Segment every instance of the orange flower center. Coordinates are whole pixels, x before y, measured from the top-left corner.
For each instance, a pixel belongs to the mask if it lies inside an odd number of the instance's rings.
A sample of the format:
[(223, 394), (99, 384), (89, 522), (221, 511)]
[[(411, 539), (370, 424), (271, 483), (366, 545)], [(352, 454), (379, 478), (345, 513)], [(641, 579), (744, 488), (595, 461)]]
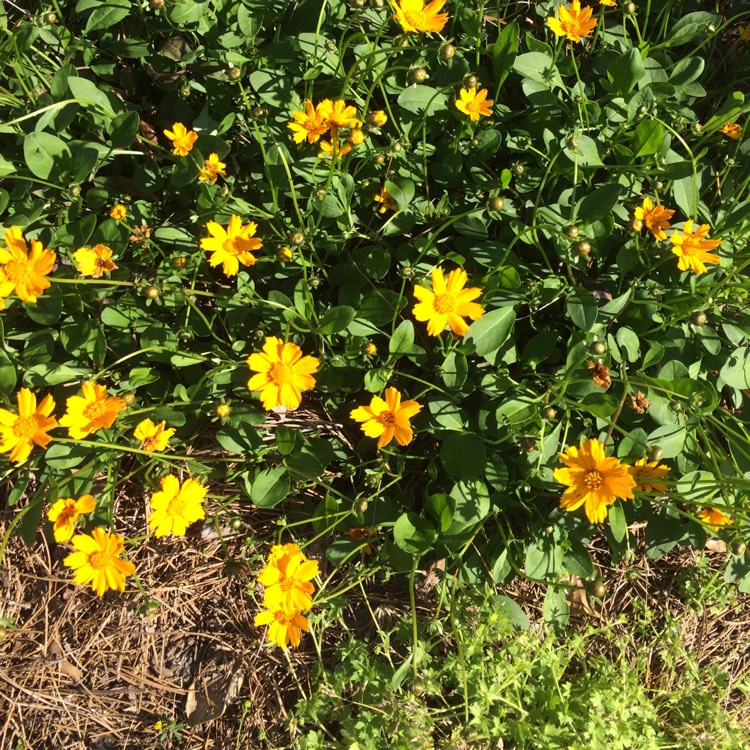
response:
[(151, 451), (155, 450), (156, 444), (156, 436), (148, 436), (142, 439), (141, 444), (142, 449), (147, 451)]
[(170, 500), (166, 510), (167, 515), (176, 516), (184, 516), (186, 503), (184, 498), (179, 494)]
[(584, 476), (584, 482), (586, 486), (589, 490), (595, 490), (600, 488), (603, 483), (604, 479), (602, 475), (599, 471), (591, 470), (586, 472)]
[(95, 401), (86, 406), (83, 411), (83, 416), (91, 422), (95, 422), (103, 418), (107, 412), (106, 403), (103, 401)]
[(15, 436), (21, 440), (26, 439), (30, 441), (38, 430), (38, 422), (36, 416), (33, 415), (29, 417), (18, 417), (13, 426), (13, 432)]
[(405, 18), (410, 25), (421, 31), (426, 24), (426, 17), (424, 11), (420, 11), (404, 10), (403, 13)]
[(56, 524), (62, 525), (66, 525), (76, 518), (78, 514), (74, 505), (69, 505), (64, 508), (60, 513), (56, 522)]
[(281, 581), (280, 586), (281, 590), (285, 593), (291, 591), (294, 587), (294, 579), (286, 578)]
[(107, 265), (107, 261), (103, 258), (101, 257), (97, 257), (95, 261), (95, 265), (100, 268), (105, 268)]
[(295, 613), (289, 614), (282, 610), (277, 610), (274, 614), (275, 620), (280, 624), (287, 627), (291, 626), (293, 622), (295, 615)]
[(236, 256), (240, 254), (241, 250), (239, 246), (239, 238), (235, 237), (225, 239), (223, 246), (223, 250), (227, 253), (232, 256)]
[(456, 300), (454, 296), (446, 293), (435, 296), (433, 306), (436, 312), (440, 314), (448, 314), (454, 312), (456, 307)]
[(89, 555), (88, 561), (92, 568), (96, 570), (105, 570), (111, 566), (112, 555), (105, 551), (97, 551)]
[(395, 424), (395, 414), (391, 411), (385, 411), (378, 416), (378, 421), (382, 424), (387, 426)]
[(477, 99), (473, 99), (465, 102), (466, 109), (471, 113), (480, 114), (481, 104)]
[(282, 362), (277, 362), (270, 368), (268, 375), (269, 378), (275, 385), (280, 386), (288, 384), (292, 382), (294, 375), (292, 368), (288, 365)]
[(16, 260), (10, 260), (4, 267), (4, 272), (8, 280), (16, 284), (22, 284), (29, 281), (32, 275), (32, 270), (30, 265), (28, 262)]

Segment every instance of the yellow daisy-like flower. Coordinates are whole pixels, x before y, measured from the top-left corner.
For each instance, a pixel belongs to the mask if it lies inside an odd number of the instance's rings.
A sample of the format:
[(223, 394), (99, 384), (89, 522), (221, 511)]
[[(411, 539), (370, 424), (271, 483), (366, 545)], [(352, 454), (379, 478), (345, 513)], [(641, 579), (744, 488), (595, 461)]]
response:
[(616, 7), (617, 3), (616, 0), (599, 0), (599, 4), (603, 6), (612, 7)]
[(547, 23), (550, 29), (557, 36), (566, 37), (574, 42), (580, 42), (582, 37), (591, 34), (597, 23), (596, 19), (592, 19), (592, 8), (587, 6), (581, 8), (580, 0), (573, 0), (567, 8), (562, 5), (558, 6), (558, 18), (552, 17), (547, 17)]
[(226, 163), (219, 160), (218, 154), (212, 152), (207, 159), (204, 160), (204, 164), (200, 171), (198, 179), (201, 181), (207, 181), (212, 185), (216, 183), (218, 175), (225, 176)]
[(115, 204), (110, 211), (109, 216), (116, 221), (120, 221), (125, 219), (127, 215), (127, 211), (126, 207), (122, 204)]
[(351, 152), (352, 148), (350, 144), (346, 144), (341, 148), (338, 141), (339, 140), (335, 139), (331, 142), (325, 141), (320, 141), (321, 152), (318, 154), (318, 158), (340, 159), (347, 154)]
[(107, 387), (91, 382), (87, 382), (82, 385), (82, 396), (72, 396), (67, 399), (66, 406), (66, 414), (60, 419), (60, 425), (68, 428), (69, 437), (76, 439), (81, 439), (100, 429), (111, 427), (120, 411), (125, 408), (125, 401), (118, 397), (107, 397)]
[(60, 498), (50, 508), (47, 515), (48, 519), (53, 523), (53, 532), (56, 542), (67, 542), (74, 536), (76, 521), (80, 516), (89, 514), (95, 510), (96, 504), (92, 495), (84, 494), (76, 500), (72, 498)]
[(735, 141), (739, 139), (741, 132), (741, 126), (737, 123), (726, 123), (719, 131)]
[(248, 380), (248, 390), (253, 391), (260, 391), (263, 408), (269, 410), (283, 405), (288, 410), (296, 409), (301, 403), (301, 392), (315, 388), (315, 379), (311, 376), (318, 370), (320, 363), (318, 359), (309, 355), (303, 356), (301, 349), (294, 343), (285, 343), (276, 337), (267, 337), (260, 353), (254, 353), (249, 356), (247, 362), (250, 369), (257, 373)]
[(207, 490), (198, 480), (191, 478), (187, 479), (181, 486), (177, 477), (173, 475), (167, 475), (161, 481), (161, 490), (153, 494), (150, 502), (152, 510), (149, 519), (149, 527), (157, 538), (167, 535), (184, 536), (189, 525), (197, 521), (205, 518), (203, 503)]
[(679, 257), (678, 268), (683, 271), (691, 270), (698, 275), (707, 271), (706, 264), (717, 264), (721, 261), (719, 255), (709, 252), (721, 245), (722, 239), (707, 240), (707, 235), (711, 227), (707, 224), (700, 225), (693, 234), (693, 220), (687, 220), (681, 234), (677, 230), (669, 237), (673, 245), (672, 252)]
[(605, 457), (604, 446), (596, 440), (591, 439), (582, 441), (579, 448), (571, 446), (559, 455), (567, 467), (555, 469), (554, 474), (555, 480), (569, 487), (562, 495), (561, 506), (569, 511), (573, 511), (583, 505), (587, 516), (591, 523), (602, 523), (607, 515), (607, 506), (611, 505), (617, 498), (632, 499), (636, 482), (626, 466), (614, 457)]
[(356, 117), (357, 113), (356, 107), (347, 104), (345, 100), (339, 100), (333, 101), (325, 98), (318, 106), (318, 111), (324, 118), (329, 128), (331, 129), (332, 139), (336, 139), (339, 128), (360, 128), (363, 122)]
[(398, 206), (393, 198), (384, 186), (374, 197), (374, 201), (381, 204), (378, 209), (379, 213), (384, 213), (388, 210), (394, 211), (398, 210)]
[(431, 274), (433, 290), (431, 291), (422, 286), (414, 286), (414, 296), (419, 302), (413, 309), (414, 317), (421, 322), (428, 321), (427, 331), (430, 336), (438, 336), (448, 325), (456, 335), (464, 336), (469, 327), (463, 318), (468, 317), (473, 320), (480, 320), (484, 313), (482, 306), (472, 301), (481, 295), (481, 288), (464, 288), (468, 278), (464, 269), (453, 269), (446, 278), (441, 267), (436, 267)]
[(356, 128), (349, 133), (348, 142), (353, 146), (357, 146), (362, 144), (365, 140), (366, 136), (363, 130)]
[(269, 625), (268, 636), (269, 640), (285, 650), (289, 644), (295, 647), (299, 646), (301, 638), (301, 631), (309, 632), (309, 621), (299, 612), (288, 612), (283, 609), (275, 610), (262, 610), (255, 618), (254, 622), (255, 626)]
[(72, 544), (77, 551), (67, 556), (63, 561), (64, 565), (76, 571), (73, 580), (78, 585), (92, 584), (93, 591), (100, 597), (109, 589), (125, 591), (125, 578), (135, 572), (135, 565), (119, 556), (124, 552), (124, 538), (116, 533), (109, 534), (101, 528), (93, 529), (91, 536), (82, 533), (73, 537)]
[(310, 100), (305, 100), (305, 112), (297, 111), (293, 112), (293, 121), (286, 125), (292, 131), (294, 143), (302, 143), (306, 138), (309, 143), (316, 143), (328, 130), (328, 123), (320, 108), (321, 105), (315, 108)]
[(197, 133), (187, 129), (181, 122), (175, 122), (171, 130), (163, 130), (164, 135), (173, 143), (173, 154), (177, 156), (186, 156), (192, 149), (198, 137)]
[(45, 276), (52, 271), (56, 258), (55, 252), (44, 248), (40, 241), (32, 239), (30, 253), (20, 227), (13, 226), (6, 229), (4, 240), (7, 248), (0, 248), (0, 310), (4, 307), (3, 299), (14, 292), (22, 301), (35, 303), (37, 299), (52, 283)]
[(268, 610), (276, 610), (280, 609), (290, 612), (309, 610), (312, 605), (312, 595), (315, 589), (311, 582), (319, 573), (318, 562), (306, 559), (302, 554), (284, 556), (263, 568), (258, 575), (258, 582), (265, 586), (264, 605)]
[(660, 204), (654, 205), (653, 200), (649, 197), (645, 197), (641, 206), (636, 207), (634, 213), (634, 218), (643, 222), (655, 238), (659, 240), (666, 240), (667, 236), (663, 230), (670, 228), (670, 221), (675, 211)]
[(371, 112), (367, 117), (368, 124), (372, 127), (378, 128), (382, 128), (387, 122), (388, 118), (384, 111), (380, 110)]
[(238, 273), (240, 263), (247, 266), (255, 265), (256, 260), (252, 252), (261, 248), (263, 243), (261, 239), (254, 236), (258, 225), (254, 221), (242, 226), (241, 218), (237, 215), (232, 215), (226, 229), (216, 222), (210, 220), (205, 227), (212, 236), (201, 240), (201, 248), (212, 253), (209, 263), (212, 267), (222, 264), (224, 275), (232, 276)]
[(627, 467), (629, 472), (636, 482), (635, 490), (650, 493), (656, 492), (663, 493), (667, 493), (667, 486), (657, 481), (665, 476), (670, 472), (671, 467), (661, 464), (657, 461), (648, 462), (645, 457), (636, 461), (634, 465)]
[(481, 115), (489, 117), (492, 114), (491, 107), (494, 101), (486, 99), (488, 93), (488, 89), (481, 89), (478, 93), (474, 87), (468, 89), (462, 88), (459, 93), (459, 98), (455, 103), (456, 108), (464, 114), (468, 115), (471, 121), (475, 122), (479, 121)]
[(91, 248), (80, 248), (74, 254), (75, 259), (79, 273), (83, 276), (91, 276), (95, 278), (100, 278), (103, 273), (108, 273), (117, 268), (116, 264), (111, 260), (113, 252), (111, 248), (102, 244), (97, 244)]
[(408, 445), (413, 440), (413, 432), (409, 421), (420, 412), (423, 406), (414, 400), (401, 401), (401, 394), (397, 389), (390, 387), (385, 390), (385, 400), (374, 395), (369, 406), (361, 406), (351, 411), (350, 417), (356, 421), (363, 423), (359, 426), (367, 437), (378, 438), (378, 449), (388, 445), (395, 437), (398, 443), (403, 446)]
[(34, 445), (46, 448), (52, 438), (46, 433), (55, 428), (58, 424), (55, 418), (50, 416), (54, 410), (55, 403), (51, 395), (45, 396), (37, 407), (37, 396), (27, 388), (22, 388), (17, 395), (18, 415), (0, 407), (0, 453), (10, 452), (10, 460), (19, 463), (23, 462), (30, 454)]
[(717, 508), (704, 508), (696, 516), (714, 532), (718, 531), (722, 525), (730, 525), (733, 523), (732, 519), (727, 515)]
[(157, 451), (162, 452), (167, 446), (169, 439), (175, 434), (175, 429), (171, 428), (165, 429), (166, 422), (163, 420), (157, 425), (150, 419), (145, 419), (139, 423), (134, 431), (134, 437), (141, 442), (141, 448), (149, 452)]
[(409, 33), (432, 32), (441, 32), (448, 21), (448, 14), (439, 12), (445, 4), (446, 0), (433, 0), (426, 5), (424, 0), (400, 0), (394, 7), (396, 20), (405, 32)]

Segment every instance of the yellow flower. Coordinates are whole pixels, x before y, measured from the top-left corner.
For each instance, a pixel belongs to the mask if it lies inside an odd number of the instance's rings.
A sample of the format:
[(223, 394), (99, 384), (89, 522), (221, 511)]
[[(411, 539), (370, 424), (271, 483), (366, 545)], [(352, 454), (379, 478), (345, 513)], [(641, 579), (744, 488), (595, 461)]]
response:
[(139, 423), (134, 431), (134, 437), (141, 441), (141, 448), (149, 452), (155, 451), (160, 452), (164, 451), (168, 443), (169, 439), (176, 433), (174, 428), (165, 429), (166, 422), (163, 420), (157, 425), (150, 419), (145, 419)]
[(324, 99), (318, 106), (318, 111), (324, 118), (327, 125), (331, 130), (332, 139), (336, 139), (339, 128), (356, 128), (361, 127), (362, 123), (356, 116), (357, 112), (356, 108), (351, 105), (347, 105), (345, 100), (337, 100), (334, 102), (328, 99)]
[(306, 559), (301, 553), (297, 553), (270, 560), (268, 565), (259, 572), (258, 581), (265, 587), (264, 600), (264, 606), (270, 610), (282, 609), (288, 612), (299, 612), (311, 609), (314, 586), (310, 581), (319, 574), (318, 562)]
[(591, 523), (602, 523), (607, 515), (607, 507), (615, 502), (616, 498), (632, 499), (636, 483), (627, 466), (623, 465), (616, 457), (605, 457), (603, 445), (594, 439), (582, 441), (579, 449), (572, 445), (559, 455), (567, 467), (554, 469), (554, 479), (568, 487), (562, 495), (561, 506), (571, 512), (584, 505), (586, 514)]
[(5, 240), (6, 248), (0, 248), (0, 309), (4, 308), (3, 299), (14, 292), (22, 301), (35, 303), (37, 299), (51, 284), (45, 276), (52, 271), (56, 258), (55, 252), (44, 248), (40, 241), (32, 239), (30, 255), (20, 227), (13, 226), (5, 230)]
[(385, 390), (385, 400), (377, 396), (373, 397), (369, 406), (361, 406), (351, 411), (350, 416), (354, 421), (361, 422), (361, 429), (367, 437), (378, 438), (378, 448), (382, 448), (390, 443), (394, 437), (400, 445), (404, 446), (410, 443), (413, 437), (410, 421), (424, 407), (414, 400), (401, 401), (401, 394), (397, 389), (390, 387)]
[(636, 482), (635, 490), (643, 492), (651, 492), (667, 493), (667, 486), (655, 480), (658, 480), (666, 476), (671, 470), (669, 466), (660, 464), (656, 461), (647, 462), (646, 458), (641, 458), (633, 465), (627, 467), (629, 472)]
[(151, 513), (149, 517), (149, 527), (157, 538), (170, 534), (176, 536), (184, 536), (188, 526), (194, 522), (205, 518), (203, 503), (207, 490), (198, 480), (191, 478), (187, 479), (181, 486), (177, 477), (173, 475), (167, 475), (161, 479), (161, 490), (153, 494), (151, 498)]
[(581, 9), (580, 0), (572, 0), (568, 8), (562, 5), (558, 6), (558, 18), (548, 17), (547, 24), (555, 35), (567, 38), (574, 42), (580, 42), (582, 37), (590, 34), (596, 26), (597, 20), (592, 18), (592, 8), (586, 6)]
[(486, 100), (488, 92), (487, 89), (481, 89), (478, 93), (474, 87), (468, 89), (462, 88), (459, 93), (459, 98), (455, 103), (456, 108), (464, 114), (468, 115), (471, 121), (475, 122), (479, 121), (480, 116), (491, 116), (492, 112), (491, 110), (492, 100)]
[(126, 218), (127, 214), (127, 208), (122, 204), (115, 204), (110, 211), (109, 216), (116, 221), (120, 221)]
[(199, 173), (199, 181), (207, 181), (212, 185), (216, 183), (218, 175), (225, 176), (226, 163), (219, 160), (218, 154), (212, 152), (207, 159), (204, 160), (204, 164)]
[(332, 142), (322, 141), (320, 143), (321, 152), (318, 154), (318, 158), (324, 159), (325, 158), (335, 158), (340, 159), (352, 150), (352, 146), (346, 143), (343, 147), (339, 147), (339, 142), (335, 138)]
[(248, 380), (248, 390), (253, 391), (261, 391), (261, 399), (263, 407), (269, 410), (281, 406), (291, 410), (297, 408), (301, 402), (301, 392), (313, 389), (316, 381), (312, 376), (319, 368), (319, 360), (311, 356), (303, 356), (300, 348), (294, 343), (285, 343), (275, 337), (266, 337), (262, 353), (254, 353), (249, 356), (247, 362), (250, 369), (257, 373)]
[(288, 262), (292, 260), (294, 256), (292, 249), (288, 246), (282, 246), (277, 253), (277, 257), (279, 261), (284, 262)]
[(469, 327), (463, 319), (464, 316), (478, 321), (485, 313), (481, 305), (472, 301), (481, 295), (482, 290), (478, 288), (464, 288), (468, 277), (463, 269), (453, 269), (446, 278), (441, 267), (436, 267), (431, 274), (433, 291), (421, 286), (414, 287), (414, 296), (419, 302), (413, 309), (414, 317), (421, 322), (428, 321), (427, 331), (429, 335), (438, 336), (448, 325), (456, 335), (464, 336)]
[(310, 143), (314, 143), (318, 141), (322, 135), (326, 133), (328, 129), (328, 124), (325, 117), (320, 110), (320, 104), (316, 109), (310, 100), (305, 100), (305, 112), (297, 111), (293, 112), (293, 122), (288, 123), (287, 126), (292, 132), (295, 143), (300, 143), (306, 139)]
[(173, 142), (173, 154), (177, 156), (186, 156), (192, 149), (198, 137), (197, 133), (187, 129), (181, 122), (176, 122), (173, 126), (172, 130), (164, 130), (164, 135)]
[(616, 7), (617, 3), (616, 4), (616, 0), (599, 0), (599, 4), (605, 6), (612, 7)]
[(723, 133), (733, 140), (739, 140), (741, 132), (741, 126), (737, 123), (727, 123), (721, 128), (719, 132)]
[(351, 130), (348, 138), (348, 142), (352, 145), (355, 146), (361, 145), (364, 141), (366, 137), (364, 131), (358, 128)]
[(254, 622), (255, 626), (270, 625), (268, 632), (268, 639), (285, 650), (290, 643), (295, 647), (299, 646), (302, 631), (309, 632), (309, 621), (298, 612), (289, 613), (282, 609), (275, 610), (262, 610), (255, 618)]
[(47, 517), (53, 524), (54, 539), (58, 542), (65, 542), (70, 540), (73, 536), (77, 519), (94, 511), (96, 506), (93, 496), (89, 494), (84, 494), (76, 500), (72, 498), (60, 498), (50, 507)]
[(367, 121), (370, 126), (377, 128), (381, 128), (388, 122), (388, 118), (384, 111), (378, 110), (370, 113), (367, 117)]
[(717, 508), (703, 508), (696, 516), (714, 532), (718, 531), (721, 526), (726, 525), (731, 525), (733, 522), (730, 517)]
[(30, 454), (34, 444), (44, 448), (48, 445), (52, 438), (45, 433), (58, 426), (55, 417), (50, 416), (55, 407), (55, 403), (51, 395), (45, 396), (37, 407), (36, 395), (26, 388), (22, 388), (17, 395), (18, 415), (0, 407), (0, 453), (10, 452), (10, 460), (19, 463), (24, 461)]
[(60, 419), (60, 425), (68, 428), (69, 437), (76, 439), (81, 439), (102, 428), (110, 428), (119, 412), (125, 408), (125, 401), (118, 397), (107, 397), (107, 387), (91, 382), (82, 383), (83, 396), (72, 396), (67, 399), (66, 406), (66, 414)]
[(682, 236), (676, 231), (669, 237), (673, 245), (672, 252), (679, 257), (678, 268), (683, 271), (691, 270), (697, 274), (705, 273), (707, 269), (705, 264), (717, 264), (721, 261), (719, 255), (709, 252), (721, 244), (721, 239), (708, 240), (707, 235), (711, 227), (707, 224), (700, 225), (693, 234), (693, 221), (689, 220), (685, 222)]
[(384, 186), (377, 195), (374, 196), (374, 201), (380, 203), (378, 210), (380, 213), (384, 213), (388, 210), (394, 211), (398, 210), (398, 206), (393, 198)]
[(663, 230), (670, 227), (669, 221), (676, 211), (667, 209), (662, 204), (655, 205), (650, 197), (645, 197), (642, 205), (635, 208), (634, 215), (635, 219), (642, 221), (651, 232), (654, 237), (659, 240), (666, 240), (667, 237)]
[(80, 248), (74, 254), (79, 273), (83, 276), (91, 276), (95, 278), (100, 278), (104, 272), (109, 273), (117, 267), (111, 259), (112, 255), (112, 249), (102, 244), (97, 244), (92, 248)]
[(395, 4), (395, 18), (405, 32), (441, 32), (448, 21), (448, 13), (439, 13), (445, 4), (446, 0), (433, 0), (426, 5), (423, 0), (402, 0)]
[(738, 25), (739, 40), (745, 42), (750, 42), (750, 26), (746, 27), (742, 25)]
[(124, 550), (124, 538), (116, 533), (109, 534), (101, 528), (93, 529), (91, 536), (82, 533), (73, 537), (72, 544), (77, 551), (67, 556), (63, 561), (64, 565), (76, 571), (73, 580), (77, 585), (86, 585), (90, 582), (97, 595), (101, 596), (109, 589), (124, 591), (126, 577), (135, 573), (135, 564), (120, 558)]
[(211, 266), (223, 265), (223, 271), (225, 275), (230, 276), (236, 275), (239, 269), (239, 264), (250, 266), (254, 265), (256, 260), (252, 253), (262, 247), (262, 240), (254, 236), (258, 225), (252, 221), (243, 226), (239, 215), (231, 215), (226, 231), (218, 222), (209, 221), (205, 227), (212, 236), (201, 240), (201, 248), (213, 253), (209, 261)]

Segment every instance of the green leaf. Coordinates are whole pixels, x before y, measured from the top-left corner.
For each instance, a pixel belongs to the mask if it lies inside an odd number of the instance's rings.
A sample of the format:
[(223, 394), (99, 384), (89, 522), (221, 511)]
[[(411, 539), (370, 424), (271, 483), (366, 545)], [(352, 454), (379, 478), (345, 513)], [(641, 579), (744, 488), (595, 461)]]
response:
[(397, 204), (399, 209), (403, 209), (410, 204), (415, 194), (415, 187), (413, 182), (406, 178), (396, 178), (395, 180), (385, 180), (385, 188)]
[(492, 362), (491, 358), (508, 340), (514, 324), (516, 316), (515, 310), (511, 307), (502, 307), (485, 314), (482, 318), (471, 325), (465, 339), (465, 343), (474, 345), (477, 354)]
[(16, 370), (12, 362), (4, 350), (0, 349), (0, 394), (4, 396), (9, 396), (15, 389), (17, 381), (17, 377)]
[(393, 528), (394, 539), (395, 543), (399, 548), (412, 555), (420, 555), (430, 550), (436, 537), (436, 531), (430, 522), (413, 512), (403, 513), (396, 521)]
[(339, 306), (331, 309), (326, 312), (320, 321), (319, 332), (325, 335), (336, 333), (346, 329), (355, 318), (356, 312), (353, 307), (345, 306)]
[(495, 90), (499, 89), (513, 68), (519, 44), (519, 27), (517, 22), (513, 21), (505, 26), (499, 35), (497, 41), (487, 47), (487, 51), (490, 57), (493, 71)]
[(460, 234), (473, 239), (482, 240), (488, 238), (488, 232), (487, 223), (484, 218), (484, 211), (480, 210), (463, 217), (455, 222), (454, 229)]
[(461, 388), (465, 382), (468, 375), (468, 364), (466, 356), (458, 352), (453, 351), (447, 357), (442, 367), (442, 376), (443, 382), (447, 388), (452, 389)]
[(616, 183), (611, 183), (600, 186), (586, 195), (581, 202), (577, 212), (578, 221), (587, 224), (611, 213), (618, 200), (622, 187)]
[(392, 374), (392, 370), (385, 368), (378, 368), (366, 371), (364, 378), (364, 385), (366, 390), (371, 393), (379, 393), (386, 387)]
[(23, 143), (24, 157), (27, 165), (32, 173), (37, 177), (47, 180), (54, 171), (58, 171), (70, 157), (70, 153), (68, 147), (63, 140), (49, 133), (43, 132), (32, 132), (25, 136)]
[(581, 541), (573, 537), (568, 539), (570, 546), (563, 556), (563, 563), (567, 571), (572, 574), (585, 579), (592, 578), (595, 572), (593, 561), (588, 551)]
[(274, 507), (287, 497), (291, 487), (291, 480), (285, 469), (281, 467), (276, 467), (259, 472), (253, 481), (249, 491), (250, 498), (257, 507), (266, 508)]
[[(131, 0), (102, 0), (93, 11), (87, 20), (84, 32), (86, 34), (91, 31), (108, 28), (126, 18), (130, 13), (132, 9), (132, 4)], [(81, 3), (79, 3), (76, 10), (80, 10)]]
[(630, 328), (624, 327), (619, 329), (616, 334), (615, 339), (618, 345), (625, 350), (627, 357), (628, 362), (636, 362), (640, 357), (640, 339), (636, 333)]
[(627, 524), (625, 512), (622, 502), (618, 500), (608, 508), (608, 520), (613, 537), (617, 543), (623, 542), (627, 534)]
[(263, 102), (276, 108), (283, 109), (287, 108), (292, 95), (291, 78), (276, 71), (257, 70), (250, 74), (249, 79), (250, 86), (254, 89)]
[(96, 84), (82, 77), (70, 77), (68, 80), (68, 85), (73, 96), (85, 105), (91, 104), (107, 114), (111, 117), (115, 117), (109, 100), (106, 95), (97, 88)]
[(482, 521), (490, 511), (490, 499), (487, 487), (483, 482), (475, 480), (462, 480), (455, 484), (450, 493), (450, 497), (453, 507), (453, 520), (449, 529), (444, 533), (449, 536), (460, 533)]
[(448, 99), (445, 93), (431, 87), (423, 85), (413, 85), (406, 88), (399, 96), (397, 101), (399, 106), (404, 109), (415, 114), (431, 115), (448, 109)]
[(689, 42), (697, 36), (705, 37), (707, 34), (707, 27), (712, 24), (718, 28), (721, 24), (722, 20), (721, 16), (703, 11), (697, 11), (680, 16), (671, 31), (665, 43), (666, 47), (680, 46)]
[(110, 141), (113, 147), (124, 149), (129, 147), (133, 142), (138, 134), (140, 119), (137, 112), (127, 112), (117, 115), (110, 123)]
[(530, 626), (530, 622), (528, 617), (517, 603), (509, 597), (504, 595), (497, 595), (492, 597), (492, 602), (508, 616), (512, 625), (521, 630), (528, 630)]
[(608, 75), (614, 87), (616, 93), (622, 95), (630, 93), (634, 88), (636, 83), (643, 78), (646, 72), (644, 63), (639, 50), (635, 47), (631, 47), (628, 52), (618, 57), (617, 64), (611, 67), (608, 71)]
[(657, 152), (661, 146), (664, 134), (664, 127), (659, 123), (652, 120), (647, 120), (639, 124), (635, 130), (633, 137), (632, 148), (636, 157), (651, 155)]
[(597, 319), (597, 301), (593, 293), (578, 286), (568, 297), (566, 301), (566, 316), (580, 329), (586, 332), (590, 331)]
[(393, 333), (389, 343), (389, 352), (391, 356), (401, 355), (410, 353), (414, 347), (415, 333), (413, 323), (409, 320), (403, 320)]
[(318, 457), (309, 452), (300, 452), (288, 456), (285, 460), (285, 464), (291, 472), (305, 479), (313, 479), (318, 477), (323, 474), (325, 467)]
[(606, 418), (612, 416), (616, 410), (619, 402), (615, 396), (601, 392), (591, 392), (582, 398), (581, 405), (584, 409), (593, 415), (600, 418)]
[(539, 580), (544, 580), (557, 574), (561, 568), (562, 562), (562, 552), (559, 546), (552, 539), (543, 541), (539, 540), (531, 542), (526, 549), (525, 558), (525, 572), (528, 577)]
[(484, 442), (479, 436), (466, 432), (459, 432), (448, 435), (442, 445), (440, 451), (440, 459), (444, 469), (452, 477), (464, 479), (475, 479), (481, 477), (484, 472), (487, 458)]
[(565, 88), (562, 79), (553, 59), (545, 53), (536, 51), (519, 55), (515, 58), (512, 69), (519, 73), (522, 77), (541, 84), (548, 88), (556, 87)]
[(710, 132), (721, 127), (727, 123), (734, 123), (744, 110), (744, 94), (739, 91), (735, 91), (729, 96), (725, 102), (711, 118), (704, 124), (704, 131)]
[(542, 613), (545, 622), (555, 634), (559, 636), (563, 633), (569, 621), (570, 613), (568, 602), (565, 594), (565, 590), (558, 586), (548, 586), (543, 603)]
[(705, 67), (705, 62), (703, 58), (699, 57), (688, 57), (678, 61), (671, 73), (669, 81), (672, 85), (678, 88), (684, 87), (697, 80), (702, 74)]
[(730, 354), (719, 373), (722, 380), (730, 387), (742, 390), (750, 388), (750, 348), (746, 347), (739, 347)]

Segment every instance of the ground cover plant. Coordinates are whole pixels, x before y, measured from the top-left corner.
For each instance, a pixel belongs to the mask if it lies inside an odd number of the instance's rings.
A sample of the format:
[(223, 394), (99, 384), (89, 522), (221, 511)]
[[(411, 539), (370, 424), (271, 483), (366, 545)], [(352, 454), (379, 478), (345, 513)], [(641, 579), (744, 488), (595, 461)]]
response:
[[(750, 474), (750, 160), (746, 93), (750, 76), (750, 5), (683, 2), (533, 4), (450, 1), (55, 0), (7, 4), (0, 16), (0, 217), (4, 231), (0, 252), (0, 462), (4, 491), (2, 647), (9, 660), (3, 742), (10, 747), (198, 747), (203, 742), (272, 747), (747, 747), (748, 641)], [(688, 632), (727, 642), (719, 652), (685, 640)], [(89, 713), (72, 706), (84, 694)]]

